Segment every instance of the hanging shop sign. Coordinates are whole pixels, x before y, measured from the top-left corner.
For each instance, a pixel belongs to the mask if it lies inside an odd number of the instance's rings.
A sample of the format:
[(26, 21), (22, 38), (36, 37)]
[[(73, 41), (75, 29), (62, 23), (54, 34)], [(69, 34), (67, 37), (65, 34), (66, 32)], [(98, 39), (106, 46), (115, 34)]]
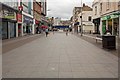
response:
[(23, 11), (23, 6), (19, 6), (18, 9), (19, 11)]
[(19, 14), (18, 12), (17, 16), (17, 20), (18, 22), (22, 22), (22, 14)]
[(35, 19), (35, 24), (39, 24), (40, 22), (39, 21)]
[(26, 23), (30, 24), (28, 23), (33, 23), (33, 19), (29, 17), (24, 15), (24, 21), (22, 22)]

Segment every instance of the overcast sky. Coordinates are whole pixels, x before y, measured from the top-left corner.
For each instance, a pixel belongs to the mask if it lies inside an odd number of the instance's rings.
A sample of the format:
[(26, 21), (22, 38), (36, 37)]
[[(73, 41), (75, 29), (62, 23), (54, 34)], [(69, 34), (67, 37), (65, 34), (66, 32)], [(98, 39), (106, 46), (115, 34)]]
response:
[[(47, 10), (47, 16), (50, 17), (58, 17), (64, 20), (69, 19), (70, 19), (71, 15), (72, 17), (73, 8), (76, 7), (80, 7), (81, 5), (81, 0), (47, 0), (47, 8), (48, 12)], [(92, 5), (93, 0), (82, 0), (83, 3), (85, 3), (90, 6)]]

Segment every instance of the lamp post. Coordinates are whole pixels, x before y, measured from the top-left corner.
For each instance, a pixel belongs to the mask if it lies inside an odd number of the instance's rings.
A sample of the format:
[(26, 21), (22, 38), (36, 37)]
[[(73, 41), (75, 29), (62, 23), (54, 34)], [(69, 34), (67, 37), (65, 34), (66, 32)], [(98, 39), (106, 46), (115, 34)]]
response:
[(81, 22), (81, 37), (83, 34), (83, 30), (82, 19), (82, 0), (81, 1), (81, 16), (80, 14)]

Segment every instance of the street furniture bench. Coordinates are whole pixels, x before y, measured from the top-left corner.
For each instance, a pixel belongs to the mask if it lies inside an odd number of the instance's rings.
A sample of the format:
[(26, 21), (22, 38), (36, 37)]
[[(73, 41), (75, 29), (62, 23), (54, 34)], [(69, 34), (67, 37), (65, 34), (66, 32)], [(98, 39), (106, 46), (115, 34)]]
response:
[(98, 40), (101, 41), (102, 41), (102, 36), (96, 36), (95, 40), (96, 38), (96, 44)]

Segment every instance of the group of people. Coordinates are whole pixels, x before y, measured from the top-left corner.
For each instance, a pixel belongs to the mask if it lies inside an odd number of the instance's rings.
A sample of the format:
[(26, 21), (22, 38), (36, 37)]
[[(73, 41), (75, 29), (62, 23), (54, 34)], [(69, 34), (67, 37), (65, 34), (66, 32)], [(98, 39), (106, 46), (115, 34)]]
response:
[(41, 29), (38, 25), (38, 27), (36, 27), (36, 34), (40, 34), (41, 33)]
[[(49, 30), (47, 26), (41, 25), (43, 26), (40, 26), (36, 27), (36, 34), (40, 34), (43, 30), (45, 32), (46, 38), (48, 36), (49, 32)], [(68, 32), (71, 31), (69, 32), (73, 31), (67, 28), (65, 30), (66, 36), (68, 36)], [(53, 35), (55, 30), (53, 27), (51, 31), (53, 32)]]

